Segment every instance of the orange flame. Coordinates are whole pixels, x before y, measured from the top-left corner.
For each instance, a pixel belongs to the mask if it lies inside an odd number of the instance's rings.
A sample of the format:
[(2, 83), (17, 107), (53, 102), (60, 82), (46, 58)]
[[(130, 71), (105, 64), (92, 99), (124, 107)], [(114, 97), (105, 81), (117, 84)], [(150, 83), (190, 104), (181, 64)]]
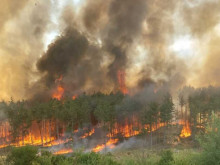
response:
[(53, 153), (54, 155), (58, 155), (72, 153), (73, 151), (73, 149), (69, 148), (66, 148), (62, 149), (58, 151)]
[(95, 133), (95, 129), (93, 128), (90, 132), (86, 133), (82, 136), (79, 138), (84, 139), (89, 136), (90, 136)]
[(72, 100), (75, 100), (77, 97), (77, 95), (73, 95), (72, 98)]
[(98, 152), (102, 151), (105, 147), (109, 147), (111, 149), (115, 147), (115, 144), (120, 140), (116, 139), (109, 139), (106, 144), (102, 144), (98, 145), (94, 148), (91, 150), (94, 152)]
[(105, 146), (104, 144), (100, 144), (102, 145), (97, 145), (96, 147), (91, 150), (94, 152), (98, 152), (103, 150)]
[[(64, 92), (64, 88), (60, 85), (58, 85), (56, 91), (52, 94), (52, 98), (59, 100), (61, 100), (62, 97)], [(58, 82), (62, 81), (63, 77), (62, 75), (57, 79), (56, 78), (55, 83), (60, 83)]]
[(64, 92), (64, 88), (60, 85), (56, 88), (58, 89), (54, 92), (56, 93), (53, 93), (52, 98), (59, 100), (61, 100), (62, 97)]
[[(149, 124), (145, 124), (144, 126), (139, 122), (137, 117), (133, 116), (133, 118), (129, 120), (127, 119), (125, 120), (125, 124), (120, 124), (116, 122), (113, 127), (112, 131), (106, 135), (108, 136), (106, 137), (114, 137), (118, 134), (120, 134), (124, 137), (127, 138), (138, 135), (140, 134), (143, 128), (150, 132), (150, 126)], [(161, 123), (160, 122), (152, 124), (151, 129), (151, 131), (155, 131), (159, 129), (160, 128), (165, 126), (165, 123)]]
[(186, 138), (191, 136), (191, 131), (189, 122), (187, 121), (183, 126), (180, 136), (182, 138)]
[(83, 139), (89, 136), (90, 136), (95, 133), (95, 129), (93, 128), (90, 132), (86, 133), (82, 136), (79, 138)]
[(117, 75), (119, 86), (120, 91), (125, 95), (126, 94), (128, 94), (128, 92), (125, 82), (125, 72), (120, 70), (117, 72)]
[(64, 139), (63, 141), (63, 138), (60, 133), (57, 141), (57, 137), (54, 136), (56, 135), (53, 135), (50, 133), (55, 131), (55, 125), (50, 122), (45, 120), (45, 121), (40, 124), (40, 125), (36, 123), (38, 122), (33, 121), (31, 126), (27, 132), (28, 133), (24, 136), (21, 135), (22, 133), (16, 138), (14, 143), (10, 142), (12, 141), (12, 137), (10, 133), (10, 126), (8, 122), (2, 123), (2, 125), (0, 127), (0, 139), (5, 140), (1, 143), (0, 148), (8, 147), (7, 146), (11, 145), (17, 147), (27, 145), (32, 145), (36, 146), (41, 145), (44, 147), (52, 146), (61, 144), (66, 143), (71, 140), (69, 139)]

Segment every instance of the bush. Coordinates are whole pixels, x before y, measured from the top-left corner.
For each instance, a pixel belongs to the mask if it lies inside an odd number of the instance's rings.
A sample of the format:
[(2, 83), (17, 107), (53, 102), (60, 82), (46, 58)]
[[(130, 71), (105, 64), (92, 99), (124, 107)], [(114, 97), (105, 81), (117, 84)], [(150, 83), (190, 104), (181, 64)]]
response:
[(37, 165), (52, 165), (52, 160), (51, 162), (52, 157), (52, 153), (48, 151), (42, 151), (41, 154), (42, 155), (38, 157), (34, 165), (36, 164)]
[(160, 161), (159, 161), (158, 165), (171, 165), (172, 164), (174, 160), (172, 151), (168, 150), (164, 151), (163, 150), (161, 157)]
[(90, 153), (75, 153), (74, 156), (75, 164), (80, 165), (118, 165), (118, 163), (113, 160), (112, 159), (110, 156), (97, 154), (97, 153), (92, 152)]
[(52, 165), (72, 165), (74, 161), (72, 157), (69, 157), (69, 158), (63, 155), (54, 155), (52, 158), (51, 163), (52, 161)]
[(199, 135), (201, 136), (197, 138), (200, 143), (201, 146), (203, 150), (201, 157), (200, 164), (203, 165), (219, 165), (220, 163), (220, 119), (219, 119), (214, 116), (213, 115), (213, 120), (211, 124), (209, 124), (206, 128), (206, 133), (203, 135)]
[(20, 148), (13, 147), (11, 152), (8, 156), (6, 160), (7, 163), (10, 163), (14, 165), (30, 165), (35, 161), (37, 160), (37, 155), (38, 149), (36, 147), (32, 146), (25, 146), (23, 147), (18, 147)]

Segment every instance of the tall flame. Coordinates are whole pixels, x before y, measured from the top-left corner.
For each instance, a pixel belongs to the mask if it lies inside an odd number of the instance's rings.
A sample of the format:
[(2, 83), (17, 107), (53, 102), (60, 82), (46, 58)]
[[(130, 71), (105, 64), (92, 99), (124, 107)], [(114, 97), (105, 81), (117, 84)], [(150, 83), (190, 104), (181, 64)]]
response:
[(117, 75), (119, 86), (120, 91), (125, 95), (126, 94), (128, 94), (128, 90), (125, 83), (125, 72), (121, 70), (120, 69), (117, 73)]
[(64, 92), (64, 88), (60, 85), (56, 88), (58, 89), (54, 92), (56, 93), (53, 93), (52, 98), (54, 98), (58, 100), (61, 100), (62, 97)]
[(189, 122), (187, 121), (183, 126), (180, 136), (182, 138), (186, 138), (191, 136), (191, 131)]
[[(52, 98), (59, 100), (61, 100), (62, 97), (64, 93), (64, 88), (60, 85), (58, 85), (56, 91), (52, 94)], [(56, 78), (55, 83), (57, 83), (61, 82), (63, 78), (62, 75), (57, 79)]]

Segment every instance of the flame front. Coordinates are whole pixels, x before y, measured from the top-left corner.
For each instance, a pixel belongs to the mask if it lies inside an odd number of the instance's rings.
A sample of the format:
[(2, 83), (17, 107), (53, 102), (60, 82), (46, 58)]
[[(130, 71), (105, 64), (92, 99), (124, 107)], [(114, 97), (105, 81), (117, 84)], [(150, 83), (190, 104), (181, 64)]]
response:
[(73, 149), (69, 148), (66, 148), (62, 149), (58, 151), (53, 153), (54, 155), (58, 155), (72, 153), (73, 151)]
[(89, 136), (90, 136), (95, 133), (95, 129), (93, 128), (90, 132), (86, 133), (82, 136), (81, 135), (81, 139), (83, 139)]
[[(39, 122), (33, 121), (30, 127), (24, 136), (22, 132), (19, 132), (19, 136), (15, 138), (15, 142), (12, 142), (13, 136), (12, 138), (11, 130), (9, 122), (2, 122), (0, 126), (0, 138), (1, 142), (0, 149), (9, 146), (9, 145), (19, 147), (19, 146), (30, 145), (49, 147), (62, 144), (66, 144), (72, 140), (71, 138), (65, 138), (64, 133), (67, 127), (60, 121), (58, 126), (55, 121), (47, 120), (43, 120)], [(162, 127), (167, 125), (158, 121), (150, 126), (149, 124), (142, 125), (136, 116), (126, 119), (120, 122), (115, 122), (110, 132), (105, 135), (110, 139), (106, 143), (100, 144), (91, 150), (97, 152), (102, 151), (106, 147), (111, 149), (115, 147), (115, 145), (118, 141), (118, 137), (123, 136), (124, 138), (128, 138), (137, 135), (141, 133), (144, 128), (149, 133), (155, 131)], [(191, 136), (191, 132), (190, 125), (189, 121), (180, 120), (176, 122), (172, 122), (172, 126), (178, 124), (183, 126), (180, 136), (182, 138), (186, 138)], [(96, 127), (93, 127), (90, 131), (83, 134), (83, 135), (77, 138), (83, 139), (93, 135), (95, 133)], [(76, 133), (80, 130), (73, 128), (72, 132)], [(87, 131), (87, 127), (82, 130)], [(61, 151), (58, 153), (63, 153)], [(59, 130), (59, 132), (56, 131)]]
[(106, 144), (102, 144), (98, 145), (94, 148), (91, 150), (94, 152), (98, 152), (102, 151), (105, 147), (107, 147), (111, 149), (112, 149), (116, 146), (114, 145), (120, 140), (116, 139), (109, 139)]

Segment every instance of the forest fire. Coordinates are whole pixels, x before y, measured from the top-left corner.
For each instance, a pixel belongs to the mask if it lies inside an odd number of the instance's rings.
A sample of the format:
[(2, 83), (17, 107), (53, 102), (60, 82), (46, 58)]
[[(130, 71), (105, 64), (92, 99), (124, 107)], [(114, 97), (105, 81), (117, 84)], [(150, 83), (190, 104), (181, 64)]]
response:
[(188, 120), (183, 126), (180, 136), (182, 138), (186, 138), (191, 136), (190, 122), (189, 124)]
[(120, 70), (117, 72), (117, 75), (119, 86), (120, 91), (125, 95), (126, 94), (128, 94), (128, 90), (126, 86), (125, 77), (125, 72)]
[[(62, 137), (65, 130), (65, 127), (62, 126), (62, 130), (61, 130), (57, 137), (53, 134), (57, 131), (55, 124), (48, 121), (43, 121), (40, 125), (36, 122), (33, 122), (26, 135), (22, 137), (21, 135), (17, 137), (15, 142), (11, 142), (10, 126), (7, 122), (0, 127), (0, 135), (1, 143), (0, 148), (6, 147), (10, 145), (18, 147), (20, 146), (29, 145), (40, 146), (45, 147), (49, 147), (67, 143), (72, 140), (69, 138)], [(106, 136), (110, 138), (105, 144), (101, 144), (96, 146), (93, 150), (94, 152), (98, 152), (102, 150), (106, 147), (110, 148), (110, 149), (115, 147), (115, 145), (118, 141), (117, 137), (120, 136), (127, 138), (141, 134), (143, 127), (149, 133), (157, 130), (160, 128), (165, 126), (165, 123), (159, 123), (161, 122), (154, 123), (150, 126), (149, 124), (142, 125), (139, 121), (137, 117), (133, 116), (131, 119), (126, 118), (124, 122), (116, 122), (110, 132)], [(181, 120), (177, 122), (172, 123), (173, 125), (178, 124), (183, 126), (180, 136), (181, 138), (185, 138), (191, 136), (190, 122)], [(84, 139), (94, 134), (95, 132), (95, 128), (92, 128), (91, 130), (83, 134), (83, 135), (77, 138)], [(75, 129), (72, 133), (77, 133), (79, 129)], [(87, 128), (84, 129), (87, 130)]]
[(109, 132), (107, 135), (107, 137), (114, 137), (118, 134), (120, 134), (124, 137), (128, 138), (140, 134), (141, 130), (141, 126), (137, 121), (135, 117), (134, 116), (130, 122), (129, 123), (127, 118), (125, 121), (125, 124), (121, 124), (116, 122), (114, 125), (112, 130), (110, 134)]
[(82, 136), (79, 138), (83, 139), (89, 136), (90, 136), (95, 133), (95, 129), (93, 128), (90, 132), (86, 133)]
[(114, 145), (120, 140), (116, 139), (110, 139), (105, 143), (107, 144), (102, 144), (98, 145), (94, 148), (91, 150), (94, 152), (98, 152), (102, 151), (105, 147), (107, 147), (111, 149), (112, 149), (116, 146)]
[(59, 83), (62, 81), (63, 77), (62, 75), (57, 79), (56, 78), (55, 83), (58, 83), (59, 85), (57, 86), (56, 91), (52, 94), (52, 98), (59, 100), (61, 100), (62, 97), (64, 93), (64, 89), (62, 85), (61, 86)]
[(123, 137), (127, 138), (138, 135), (141, 133), (143, 128), (149, 133), (157, 130), (160, 128), (165, 126), (167, 124), (163, 123), (159, 123), (161, 122), (154, 123), (150, 126), (149, 124), (145, 124), (144, 126), (139, 122), (137, 117), (133, 116), (131, 120), (126, 119), (124, 124), (116, 123), (115, 123), (111, 132), (107, 134), (107, 137), (116, 137), (118, 133), (119, 135), (120, 133)]
[(220, 78), (219, 74), (220, 66), (220, 0), (110, 0), (28, 0), (2, 0), (0, 7), (0, 96), (0, 164), (48, 164), (55, 165), (60, 164), (102, 164), (150, 164), (154, 165), (163, 164), (220, 164), (220, 146), (216, 145), (220, 138)]
[(72, 100), (75, 100), (77, 97), (77, 95), (73, 95), (72, 98)]
[(22, 136), (22, 132), (18, 137), (15, 138), (15, 142), (13, 142), (13, 138), (11, 134), (11, 128), (9, 124), (2, 124), (6, 127), (0, 131), (5, 131), (3, 132), (5, 133), (1, 132), (0, 139), (3, 140), (4, 140), (0, 146), (0, 148), (6, 147), (10, 145), (18, 147), (28, 145), (39, 146), (48, 147), (57, 145), (61, 144), (66, 143), (70, 140), (68, 139), (64, 139), (62, 138), (62, 134), (59, 133), (58, 137), (57, 137), (53, 134), (52, 136), (52, 132), (56, 132), (55, 131), (55, 126), (53, 122), (53, 124), (48, 121), (43, 121), (42, 123), (38, 124), (37, 122), (33, 121), (29, 129), (30, 130), (27, 130), (25, 135)]
[(73, 151), (73, 149), (69, 148), (65, 148), (63, 149), (62, 149), (53, 153), (54, 155), (58, 155), (72, 153)]
[(53, 92), (52, 98), (59, 100), (61, 100), (62, 97), (64, 93), (64, 88), (60, 85), (59, 85), (56, 90), (54, 94)]

